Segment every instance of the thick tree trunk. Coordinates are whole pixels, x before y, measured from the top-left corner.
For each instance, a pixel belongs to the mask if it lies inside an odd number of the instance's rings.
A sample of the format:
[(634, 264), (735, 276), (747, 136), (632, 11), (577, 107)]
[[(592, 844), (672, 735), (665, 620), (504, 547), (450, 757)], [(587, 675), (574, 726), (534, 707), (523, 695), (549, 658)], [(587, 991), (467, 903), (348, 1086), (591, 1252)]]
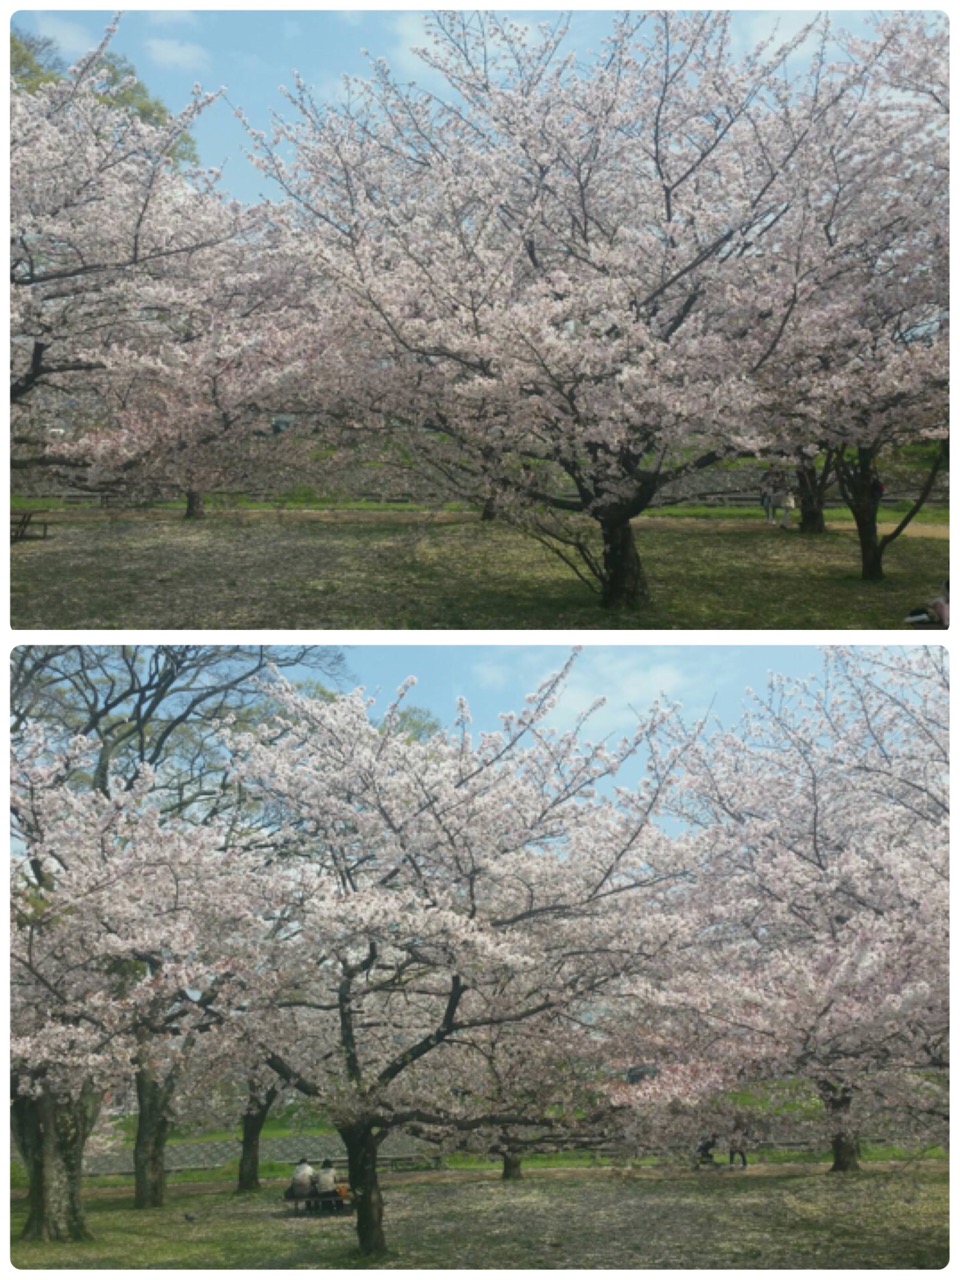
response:
[(601, 603), (603, 607), (613, 609), (638, 607), (649, 599), (648, 585), (637, 551), (633, 530), (626, 516), (601, 518), (600, 523), (603, 542), (603, 573)]
[(497, 506), (496, 499), (493, 495), (489, 495), (484, 500), (481, 511), (481, 521), (494, 521), (497, 517)]
[(161, 1207), (164, 1203), (166, 1180), (165, 1159), (165, 1146), (170, 1127), (167, 1110), (170, 1093), (169, 1084), (161, 1085), (149, 1070), (141, 1069), (135, 1074), (139, 1110), (134, 1152), (135, 1190), (135, 1208)]
[(188, 490), (186, 495), (187, 500), (185, 519), (199, 519), (205, 517), (204, 496), (203, 492), (198, 490)]
[(848, 1123), (854, 1096), (853, 1089), (848, 1084), (825, 1078), (817, 1082), (819, 1093), (824, 1106), (833, 1123), (834, 1136), (831, 1143), (834, 1160), (830, 1172), (853, 1172), (859, 1170), (859, 1139), (856, 1129)]
[(801, 459), (796, 469), (796, 476), (800, 513), (800, 532), (804, 534), (821, 534), (826, 532), (824, 505), (826, 492), (833, 469), (833, 450), (827, 450), (824, 456), (822, 470), (818, 472), (816, 465), (808, 459)]
[(517, 1154), (508, 1152), (503, 1154), (502, 1177), (503, 1180), (519, 1180), (523, 1178), (522, 1169), (521, 1156)]
[(860, 1151), (857, 1135), (845, 1130), (839, 1130), (832, 1139), (833, 1163), (829, 1172), (854, 1172), (860, 1169), (858, 1158)]
[(826, 532), (826, 524), (823, 508), (814, 505), (808, 506), (801, 503), (799, 531), (803, 534), (820, 534)]
[(860, 549), (862, 580), (878, 581), (884, 578), (882, 563), (883, 553), (889, 539), (880, 539), (877, 524), (880, 499), (883, 488), (876, 471), (874, 452), (870, 448), (858, 447), (851, 456), (839, 450), (836, 461), (837, 475), (844, 500), (854, 517), (857, 529)]
[(249, 1092), (247, 1108), (242, 1118), (242, 1142), (237, 1192), (259, 1191), (259, 1145), (262, 1129), (278, 1091), (273, 1086), (263, 1094), (251, 1084)]
[(350, 1187), (357, 1206), (357, 1233), (360, 1252), (364, 1257), (381, 1253), (387, 1249), (383, 1227), (383, 1202), (378, 1180), (377, 1163), (379, 1143), (383, 1135), (370, 1124), (360, 1123), (338, 1129), (347, 1151)]
[(886, 547), (898, 538), (920, 511), (931, 493), (940, 470), (947, 460), (947, 441), (941, 441), (922, 487), (907, 513), (900, 518), (894, 529), (881, 537), (877, 528), (878, 515), (883, 488), (876, 470), (874, 450), (860, 446), (850, 454), (840, 449), (835, 456), (836, 473), (844, 499), (856, 522), (860, 547), (862, 579), (875, 581), (883, 579), (883, 557)]
[(101, 1095), (89, 1089), (78, 1099), (69, 1099), (43, 1092), (37, 1096), (16, 1096), (12, 1105), (12, 1124), (13, 1134), (27, 1169), (29, 1181), (27, 1219), (22, 1235), (22, 1239), (44, 1241), (80, 1241), (92, 1238), (84, 1219), (80, 1197), (83, 1149), (100, 1109)]
[(877, 504), (868, 498), (855, 504), (852, 508), (859, 538), (861, 562), (861, 576), (863, 580), (878, 581), (884, 578), (882, 562), (883, 548), (879, 537), (877, 525)]

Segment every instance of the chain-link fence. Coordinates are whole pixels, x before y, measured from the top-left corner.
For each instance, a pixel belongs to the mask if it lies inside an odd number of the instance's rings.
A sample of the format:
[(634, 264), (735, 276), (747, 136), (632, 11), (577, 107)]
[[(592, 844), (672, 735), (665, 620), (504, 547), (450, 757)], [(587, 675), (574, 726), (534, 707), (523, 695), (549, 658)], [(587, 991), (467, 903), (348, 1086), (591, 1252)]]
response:
[[(346, 1167), (346, 1150), (336, 1134), (314, 1136), (299, 1135), (280, 1138), (265, 1138), (260, 1141), (260, 1161), (286, 1163), (292, 1167), (304, 1156), (315, 1167), (328, 1157), (339, 1167)], [(228, 1140), (168, 1143), (165, 1152), (165, 1165), (168, 1171), (216, 1168), (239, 1158), (241, 1145), (239, 1139)], [(436, 1149), (401, 1135), (389, 1135), (380, 1148), (381, 1162), (387, 1167), (397, 1164), (433, 1163), (437, 1160)], [(130, 1147), (113, 1151), (86, 1155), (83, 1168), (86, 1175), (130, 1174), (134, 1172), (133, 1151)], [(14, 1147), (13, 1158), (18, 1157)]]

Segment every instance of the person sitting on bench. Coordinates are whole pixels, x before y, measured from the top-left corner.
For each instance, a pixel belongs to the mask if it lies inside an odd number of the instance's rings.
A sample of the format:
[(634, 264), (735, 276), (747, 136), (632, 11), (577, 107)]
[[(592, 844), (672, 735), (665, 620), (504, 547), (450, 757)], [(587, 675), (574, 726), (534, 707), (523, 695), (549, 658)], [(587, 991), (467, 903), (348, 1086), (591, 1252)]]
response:
[(304, 1201), (307, 1210), (318, 1205), (318, 1192), (316, 1186), (316, 1173), (306, 1158), (302, 1157), (295, 1168), (290, 1185), (284, 1193), (284, 1199), (293, 1201), (295, 1205), (299, 1201)]
[(333, 1163), (330, 1159), (324, 1159), (320, 1170), (314, 1177), (314, 1183), (318, 1192), (320, 1209), (338, 1212), (342, 1207), (342, 1200), (336, 1184), (336, 1178)]

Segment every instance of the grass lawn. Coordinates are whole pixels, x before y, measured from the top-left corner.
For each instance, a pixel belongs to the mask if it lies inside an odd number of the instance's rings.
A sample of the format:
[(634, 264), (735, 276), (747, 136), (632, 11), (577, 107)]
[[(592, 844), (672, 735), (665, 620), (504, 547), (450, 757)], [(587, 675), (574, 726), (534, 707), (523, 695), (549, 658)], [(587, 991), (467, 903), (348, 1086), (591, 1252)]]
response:
[(224, 512), (190, 523), (173, 511), (125, 512), (72, 510), (51, 513), (50, 537), (29, 539), (12, 547), (12, 619), (14, 627), (39, 629), (220, 628), (403, 629), (896, 628), (910, 608), (934, 593), (947, 573), (947, 527), (936, 522), (914, 526), (887, 551), (885, 582), (862, 583), (856, 537), (848, 526), (811, 539), (767, 526), (760, 520), (658, 517), (638, 521), (638, 540), (654, 599), (642, 613), (618, 615), (599, 610), (595, 597), (559, 560), (527, 538), (501, 524), (483, 524), (471, 515), (449, 513), (433, 518), (414, 512)]
[(538, 1170), (519, 1183), (503, 1183), (492, 1173), (401, 1174), (384, 1179), (385, 1223), (389, 1253), (365, 1264), (357, 1253), (353, 1220), (296, 1216), (280, 1199), (281, 1183), (241, 1198), (219, 1184), (171, 1187), (164, 1209), (137, 1212), (129, 1195), (109, 1191), (88, 1197), (88, 1223), (96, 1239), (82, 1244), (20, 1244), (16, 1239), (25, 1218), (21, 1202), (14, 1202), (12, 1261), (17, 1268), (228, 1268), (232, 1269), (349, 1268), (699, 1268), (940, 1268), (947, 1263), (948, 1192), (945, 1165), (908, 1165), (837, 1177), (825, 1174), (826, 1166), (752, 1167), (744, 1173), (667, 1173), (642, 1169), (626, 1175), (610, 1170)]

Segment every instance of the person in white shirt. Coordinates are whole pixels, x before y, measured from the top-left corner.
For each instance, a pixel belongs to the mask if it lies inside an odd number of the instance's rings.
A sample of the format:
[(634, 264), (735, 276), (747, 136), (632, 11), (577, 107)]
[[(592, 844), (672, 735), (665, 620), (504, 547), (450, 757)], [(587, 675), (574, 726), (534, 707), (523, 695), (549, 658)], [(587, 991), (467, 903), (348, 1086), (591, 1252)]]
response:
[(314, 1170), (305, 1157), (301, 1158), (295, 1168), (292, 1179), (292, 1185), (297, 1195), (304, 1198), (310, 1193), (312, 1179), (316, 1176)]
[(325, 1159), (315, 1179), (315, 1184), (319, 1192), (320, 1207), (327, 1207), (336, 1213), (343, 1208), (340, 1195), (337, 1189), (337, 1181), (333, 1163), (330, 1159)]

